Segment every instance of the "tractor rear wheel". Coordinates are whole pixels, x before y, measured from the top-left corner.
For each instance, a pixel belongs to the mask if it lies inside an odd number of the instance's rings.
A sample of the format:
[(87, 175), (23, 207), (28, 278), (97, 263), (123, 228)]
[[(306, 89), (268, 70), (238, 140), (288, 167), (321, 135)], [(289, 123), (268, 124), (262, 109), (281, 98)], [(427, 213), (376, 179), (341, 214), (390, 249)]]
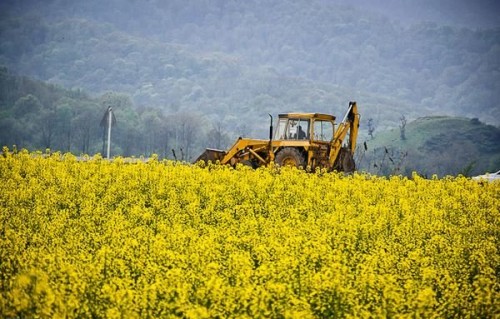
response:
[(275, 158), (275, 163), (281, 166), (301, 167), (305, 168), (306, 163), (305, 158), (297, 148), (290, 147), (286, 147), (281, 150), (278, 153)]

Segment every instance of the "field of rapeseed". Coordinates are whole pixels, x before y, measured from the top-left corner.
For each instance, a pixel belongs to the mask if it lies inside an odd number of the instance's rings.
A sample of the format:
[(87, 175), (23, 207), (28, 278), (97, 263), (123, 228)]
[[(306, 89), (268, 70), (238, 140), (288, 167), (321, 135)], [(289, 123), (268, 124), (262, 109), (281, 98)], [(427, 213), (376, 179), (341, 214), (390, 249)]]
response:
[(285, 168), (249, 169), (245, 167), (201, 166), (154, 160), (130, 164), (119, 158), (109, 162), (97, 156), (79, 161), (72, 155), (29, 153), (25, 150), (13, 155), (5, 149), (0, 161), (0, 317), (7, 318), (323, 318), (490, 318), (500, 317), (500, 183), (477, 183), (463, 177), (425, 179), (419, 176), (386, 178), (360, 174), (348, 176), (321, 172), (311, 173)]

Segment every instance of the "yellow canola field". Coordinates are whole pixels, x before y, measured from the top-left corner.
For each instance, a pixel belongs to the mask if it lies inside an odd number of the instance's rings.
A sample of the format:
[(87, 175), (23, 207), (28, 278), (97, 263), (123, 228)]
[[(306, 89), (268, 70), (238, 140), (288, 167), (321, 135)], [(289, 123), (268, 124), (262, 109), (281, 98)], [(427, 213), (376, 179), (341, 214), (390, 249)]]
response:
[(411, 178), (399, 177), (386, 178), (360, 174), (348, 176), (320, 171), (310, 174), (294, 169), (270, 167), (252, 170), (245, 167), (203, 166), (155, 160), (131, 164), (119, 158), (110, 162), (98, 157), (78, 160), (72, 155), (30, 153), (24, 151), (14, 154), (5, 149), (0, 158), (0, 317), (5, 318), (478, 318), (499, 318), (500, 311), (500, 183), (478, 183), (464, 177), (423, 179), (416, 174)]

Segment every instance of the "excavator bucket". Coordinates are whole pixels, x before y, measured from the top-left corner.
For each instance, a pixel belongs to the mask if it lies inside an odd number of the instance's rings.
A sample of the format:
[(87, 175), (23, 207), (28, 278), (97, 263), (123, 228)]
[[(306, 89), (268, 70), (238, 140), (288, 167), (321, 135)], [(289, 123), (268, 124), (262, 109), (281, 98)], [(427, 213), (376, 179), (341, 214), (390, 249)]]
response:
[(207, 148), (194, 162), (195, 163), (201, 161), (205, 161), (203, 162), (208, 163), (210, 161), (214, 163), (218, 160), (222, 160), (226, 154), (226, 151), (222, 150), (214, 149)]

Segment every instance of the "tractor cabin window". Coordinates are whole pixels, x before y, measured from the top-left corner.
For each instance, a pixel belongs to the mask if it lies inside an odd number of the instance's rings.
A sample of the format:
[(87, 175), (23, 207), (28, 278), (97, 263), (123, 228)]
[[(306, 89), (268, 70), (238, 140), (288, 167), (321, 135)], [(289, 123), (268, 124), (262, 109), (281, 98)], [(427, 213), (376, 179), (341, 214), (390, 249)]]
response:
[(276, 134), (276, 138), (280, 140), (284, 140), (288, 139), (295, 140), (300, 140), (309, 139), (309, 131), (310, 121), (307, 119), (288, 119), (284, 118), (279, 120), (278, 127)]
[(275, 134), (275, 139), (279, 140), (283, 140), (286, 139), (286, 129), (287, 119), (279, 119), (278, 126)]
[(315, 122), (314, 120), (314, 140), (327, 142), (331, 141), (333, 137), (333, 133), (334, 129), (333, 124), (331, 121), (316, 120)]

